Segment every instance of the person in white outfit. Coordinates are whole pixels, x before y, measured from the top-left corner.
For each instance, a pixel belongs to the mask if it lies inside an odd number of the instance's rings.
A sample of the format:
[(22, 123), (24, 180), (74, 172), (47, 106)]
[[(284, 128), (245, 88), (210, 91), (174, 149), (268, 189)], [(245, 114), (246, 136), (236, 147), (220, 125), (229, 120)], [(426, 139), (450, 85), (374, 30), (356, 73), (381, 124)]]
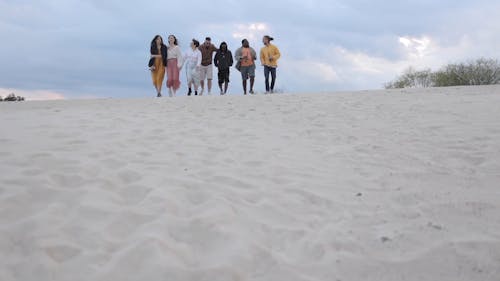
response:
[(184, 62), (186, 65), (186, 74), (188, 86), (188, 91), (187, 95), (191, 97), (192, 91), (192, 87), (193, 85), (195, 90), (194, 95), (198, 95), (198, 88), (200, 84), (200, 71), (202, 59), (202, 52), (198, 49), (200, 44), (197, 40), (193, 39), (190, 45), (191, 48), (185, 53), (184, 58)]

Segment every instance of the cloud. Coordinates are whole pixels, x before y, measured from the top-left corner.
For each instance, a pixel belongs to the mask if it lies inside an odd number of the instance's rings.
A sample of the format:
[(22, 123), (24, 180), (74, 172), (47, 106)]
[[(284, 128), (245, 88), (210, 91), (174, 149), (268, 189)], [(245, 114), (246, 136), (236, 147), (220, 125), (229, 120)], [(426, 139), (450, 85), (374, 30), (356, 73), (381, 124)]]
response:
[[(309, 0), (273, 1), (255, 0), (246, 7), (237, 1), (226, 1), (219, 5), (200, 5), (199, 1), (189, 0), (168, 3), (158, 0), (138, 2), (129, 1), (67, 0), (37, 1), (33, 0), (0, 0), (0, 31), (2, 38), (0, 49), (0, 87), (62, 93), (67, 98), (94, 96), (133, 97), (150, 96), (154, 93), (146, 66), (150, 40), (157, 34), (176, 34), (183, 49), (187, 49), (190, 39), (211, 36), (215, 44), (225, 40), (233, 50), (240, 46), (242, 37), (250, 39), (252, 46), (258, 50), (261, 45), (261, 37), (267, 33), (273, 36), (283, 55), (278, 72), (278, 86), (294, 92), (378, 88), (411, 65), (418, 68), (438, 68), (444, 64), (483, 56), (500, 58), (500, 20), (496, 12), (500, 9), (500, 2), (491, 0), (465, 1), (425, 1)], [(233, 70), (231, 92), (241, 92), (239, 73)], [(262, 69), (258, 68), (257, 88), (262, 89)]]
[(425, 36), (419, 38), (407, 36), (404, 36), (399, 38), (399, 42), (404, 46), (407, 48), (409, 56), (415, 58), (422, 58), (429, 54), (429, 48), (431, 43), (431, 39)]
[(250, 23), (246, 24), (237, 24), (235, 29), (232, 33), (232, 38), (241, 40), (245, 38), (249, 40), (259, 40), (270, 31), (268, 24), (264, 23)]

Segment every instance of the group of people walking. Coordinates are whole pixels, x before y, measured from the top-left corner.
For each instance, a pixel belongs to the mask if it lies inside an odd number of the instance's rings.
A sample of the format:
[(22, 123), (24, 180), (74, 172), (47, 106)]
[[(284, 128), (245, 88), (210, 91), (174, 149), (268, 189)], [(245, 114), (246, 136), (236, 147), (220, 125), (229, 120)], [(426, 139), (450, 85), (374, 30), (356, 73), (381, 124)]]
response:
[[(149, 67), (152, 75), (153, 84), (157, 92), (157, 97), (162, 97), (162, 88), (165, 75), (167, 76), (167, 86), (170, 97), (175, 97), (180, 87), (180, 71), (185, 67), (188, 89), (187, 95), (203, 95), (205, 91), (205, 79), (207, 92), (211, 95), (213, 75), (213, 64), (218, 70), (218, 84), (221, 96), (227, 94), (230, 81), (230, 69), (236, 60), (235, 68), (241, 73), (244, 94), (254, 94), (254, 87), (257, 55), (255, 50), (251, 47), (247, 39), (242, 40), (242, 46), (236, 50), (234, 57), (226, 42), (222, 42), (218, 49), (208, 36), (202, 44), (194, 38), (191, 42), (189, 50), (183, 55), (178, 44), (177, 38), (173, 35), (169, 35), (167, 44), (164, 43), (161, 36), (157, 34), (151, 42)], [(271, 43), (274, 39), (267, 35), (262, 38), (264, 46), (260, 51), (260, 61), (264, 68), (266, 94), (273, 93), (276, 80), (276, 69), (281, 55), (279, 49)], [(250, 79), (250, 85), (247, 84)]]

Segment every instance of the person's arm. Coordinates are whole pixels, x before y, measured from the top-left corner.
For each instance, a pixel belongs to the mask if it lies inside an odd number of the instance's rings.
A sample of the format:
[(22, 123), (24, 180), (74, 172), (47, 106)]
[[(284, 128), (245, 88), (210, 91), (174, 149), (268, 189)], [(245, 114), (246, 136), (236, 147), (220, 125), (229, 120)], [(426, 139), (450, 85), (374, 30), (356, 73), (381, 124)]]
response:
[(274, 50), (273, 59), (276, 61), (280, 59), (281, 55), (279, 49), (275, 46), (274, 45)]
[(160, 51), (161, 53), (161, 55), (165, 61), (168, 59), (168, 47), (164, 46), (162, 46)]
[(201, 51), (197, 50), (197, 62), (196, 66), (199, 67), (201, 67), (202, 59), (202, 55)]
[(218, 67), (219, 63), (219, 52), (217, 52), (214, 57), (214, 62), (213, 60), (215, 67)]
[(251, 49), (251, 54), (253, 58), (254, 61), (258, 59), (257, 58), (256, 52), (252, 47)]
[(260, 60), (262, 65), (265, 65), (265, 58), (264, 49), (263, 47), (260, 51)]
[(176, 49), (177, 59), (178, 60), (177, 64), (179, 68), (182, 68), (183, 64), (183, 58), (182, 53), (179, 47), (177, 45)]
[(234, 57), (236, 61), (240, 61), (242, 58), (242, 49), (240, 48), (235, 52), (235, 56)]
[(233, 66), (233, 62), (234, 63), (231, 51), (228, 50), (229, 56), (229, 66)]
[(186, 52), (183, 56), (183, 60), (181, 68), (185, 66), (184, 65), (188, 60), (188, 52)]

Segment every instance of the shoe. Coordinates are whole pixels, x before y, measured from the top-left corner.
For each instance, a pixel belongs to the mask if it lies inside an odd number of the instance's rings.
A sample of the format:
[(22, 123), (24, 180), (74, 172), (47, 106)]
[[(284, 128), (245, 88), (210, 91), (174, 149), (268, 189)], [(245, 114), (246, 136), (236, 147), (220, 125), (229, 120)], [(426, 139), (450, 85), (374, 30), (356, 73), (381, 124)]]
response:
[(266, 95), (270, 94), (270, 91), (266, 91), (265, 93)]
[(192, 92), (192, 90), (190, 87), (188, 90), (187, 96), (191, 96)]
[(162, 97), (161, 93), (158, 93), (157, 96), (158, 98)]
[(252, 89), (249, 93), (252, 95), (254, 95), (255, 94), (253, 90)]
[(198, 91), (195, 91), (195, 96), (198, 96)]

